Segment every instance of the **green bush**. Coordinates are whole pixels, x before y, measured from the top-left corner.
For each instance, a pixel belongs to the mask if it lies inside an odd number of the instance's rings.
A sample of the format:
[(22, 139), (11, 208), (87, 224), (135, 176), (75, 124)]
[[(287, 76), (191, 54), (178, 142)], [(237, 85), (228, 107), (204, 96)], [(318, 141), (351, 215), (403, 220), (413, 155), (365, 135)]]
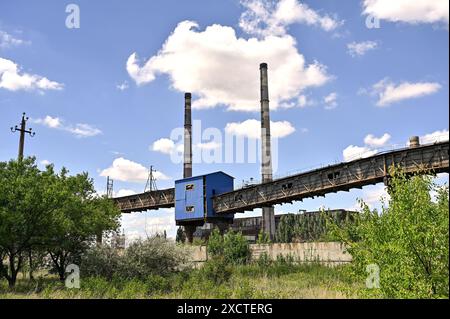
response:
[[(396, 168), (390, 171), (392, 178), (389, 183), (388, 190), (390, 197), (387, 207), (383, 202), (382, 211), (370, 210), (368, 206), (362, 202), (362, 211), (352, 226), (343, 228), (334, 225), (334, 233), (346, 244), (353, 259), (351, 270), (351, 274), (355, 280), (363, 285), (370, 278), (366, 268), (370, 265), (379, 269), (379, 288), (373, 284), (371, 289), (363, 289), (359, 292), (364, 296), (379, 295), (385, 298), (449, 298), (449, 193), (448, 186), (439, 187), (434, 184), (431, 177), (422, 175), (408, 176)], [(436, 200), (432, 200), (431, 193), (437, 194)]]
[(99, 246), (93, 247), (84, 255), (80, 269), (82, 277), (95, 277), (100, 276), (110, 280), (116, 277), (127, 279), (138, 279), (145, 280), (152, 275), (166, 276), (181, 269), (186, 259), (186, 254), (182, 248), (162, 237), (154, 237), (144, 240), (140, 240), (132, 243), (129, 247), (122, 251), (106, 246)]
[(248, 262), (251, 254), (248, 242), (242, 235), (239, 231), (239, 233), (229, 230), (223, 237), (217, 228), (212, 231), (209, 239), (207, 247), (208, 254), (214, 257), (222, 256), (226, 263), (235, 264), (244, 264)]
[(216, 256), (204, 263), (204, 265), (199, 269), (200, 280), (208, 280), (214, 283), (219, 285), (223, 283), (228, 281), (231, 276), (232, 272), (232, 268), (225, 260), (222, 256)]

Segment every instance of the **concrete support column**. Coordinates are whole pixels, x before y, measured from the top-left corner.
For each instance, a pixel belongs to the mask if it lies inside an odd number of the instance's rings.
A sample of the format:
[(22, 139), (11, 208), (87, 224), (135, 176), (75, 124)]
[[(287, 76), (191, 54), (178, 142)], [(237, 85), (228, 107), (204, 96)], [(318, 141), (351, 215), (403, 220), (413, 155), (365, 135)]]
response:
[(186, 239), (187, 243), (193, 244), (193, 235), (196, 229), (196, 226), (194, 225), (186, 225), (185, 224), (184, 229), (186, 235)]

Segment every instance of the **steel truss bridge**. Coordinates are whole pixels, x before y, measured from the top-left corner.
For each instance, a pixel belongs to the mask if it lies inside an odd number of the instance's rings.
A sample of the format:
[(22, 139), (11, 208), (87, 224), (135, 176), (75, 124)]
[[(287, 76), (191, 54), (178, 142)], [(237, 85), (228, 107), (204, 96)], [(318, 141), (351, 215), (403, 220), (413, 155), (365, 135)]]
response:
[[(406, 174), (419, 173), (429, 173), (433, 174), (449, 172), (449, 141), (441, 142), (413, 147), (407, 147), (374, 155), (369, 157), (333, 165), (289, 176), (264, 183), (254, 185), (215, 196), (213, 200), (214, 209), (217, 214), (238, 213), (278, 204), (289, 203), (340, 191), (348, 191), (352, 189), (387, 181), (389, 177), (389, 168), (394, 165), (400, 167)], [(160, 190), (122, 197), (113, 198), (115, 202), (123, 213), (137, 212), (162, 208), (175, 207), (175, 192), (173, 187), (168, 189)]]

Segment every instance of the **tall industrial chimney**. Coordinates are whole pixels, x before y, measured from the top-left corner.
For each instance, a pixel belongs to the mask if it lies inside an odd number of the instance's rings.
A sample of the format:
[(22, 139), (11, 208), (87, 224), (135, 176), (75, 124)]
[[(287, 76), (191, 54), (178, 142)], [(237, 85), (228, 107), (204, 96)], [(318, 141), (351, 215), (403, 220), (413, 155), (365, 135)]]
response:
[[(260, 79), (261, 101), (261, 136), (262, 152), (261, 156), (262, 168), (262, 183), (272, 181), (271, 143), (270, 124), (269, 102), (268, 81), (268, 68), (267, 63), (260, 63)], [(272, 239), (274, 239), (275, 233), (275, 224), (274, 209), (272, 205), (268, 207), (263, 207), (262, 211), (263, 231)]]
[(185, 109), (184, 132), (184, 155), (183, 174), (183, 178), (192, 177), (192, 131), (191, 108), (191, 93), (185, 93)]

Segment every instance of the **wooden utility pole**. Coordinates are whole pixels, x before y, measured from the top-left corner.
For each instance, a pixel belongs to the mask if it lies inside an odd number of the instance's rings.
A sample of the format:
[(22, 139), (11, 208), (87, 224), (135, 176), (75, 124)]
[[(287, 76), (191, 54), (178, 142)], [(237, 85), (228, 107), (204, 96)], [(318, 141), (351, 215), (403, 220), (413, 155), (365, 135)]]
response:
[(24, 151), (25, 133), (29, 134), (32, 138), (35, 134), (35, 132), (33, 132), (31, 127), (28, 131), (26, 128), (26, 123), (29, 118), (25, 116), (25, 112), (24, 114), (23, 112), (21, 121), (20, 128), (16, 125), (15, 128), (11, 127), (11, 130), (14, 134), (14, 132), (19, 131), (20, 132), (19, 147), (18, 156), (18, 160), (22, 160), (24, 155)]

